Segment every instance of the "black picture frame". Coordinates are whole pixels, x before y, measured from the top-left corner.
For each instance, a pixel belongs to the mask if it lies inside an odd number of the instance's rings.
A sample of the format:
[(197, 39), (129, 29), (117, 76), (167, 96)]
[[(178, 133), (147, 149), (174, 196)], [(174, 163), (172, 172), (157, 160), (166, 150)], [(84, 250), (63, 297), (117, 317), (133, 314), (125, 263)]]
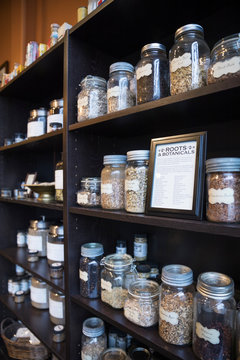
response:
[[(171, 217), (177, 217), (190, 219), (201, 220), (203, 215), (205, 172), (205, 167), (207, 140), (207, 131), (192, 133), (153, 139), (151, 141), (148, 182), (146, 205), (146, 213), (152, 215)], [(182, 182), (185, 178), (186, 183)]]
[(1, 65), (0, 66), (0, 86), (1, 86), (3, 75), (4, 73), (8, 73), (9, 71), (9, 63), (10, 62), (6, 61)]

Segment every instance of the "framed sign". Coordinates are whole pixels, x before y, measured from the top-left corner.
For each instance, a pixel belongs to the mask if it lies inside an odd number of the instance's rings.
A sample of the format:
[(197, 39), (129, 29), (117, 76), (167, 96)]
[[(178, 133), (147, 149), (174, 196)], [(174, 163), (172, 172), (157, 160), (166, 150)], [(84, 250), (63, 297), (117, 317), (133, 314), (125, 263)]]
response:
[(207, 133), (205, 132), (194, 133), (154, 139), (151, 140), (149, 171), (146, 210), (147, 214), (163, 216), (182, 217), (193, 219), (202, 219), (204, 191), (205, 168)]

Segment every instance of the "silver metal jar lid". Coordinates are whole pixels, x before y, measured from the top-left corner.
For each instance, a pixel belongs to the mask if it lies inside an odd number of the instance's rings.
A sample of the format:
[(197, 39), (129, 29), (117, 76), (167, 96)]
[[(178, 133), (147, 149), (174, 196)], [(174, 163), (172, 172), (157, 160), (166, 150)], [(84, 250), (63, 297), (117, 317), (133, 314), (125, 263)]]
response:
[(110, 164), (126, 164), (126, 159), (127, 159), (126, 155), (105, 155), (103, 160), (103, 164), (105, 165)]
[(177, 29), (175, 33), (175, 39), (177, 38), (184, 33), (191, 31), (196, 31), (202, 34), (203, 36), (204, 32), (203, 27), (201, 25), (195, 24), (188, 24), (186, 25), (185, 25)]
[(150, 152), (149, 150), (134, 150), (132, 151), (128, 151), (127, 154), (127, 161), (138, 160), (149, 160), (149, 156)]
[(116, 254), (112, 254), (108, 255), (102, 259), (101, 264), (111, 271), (121, 271), (129, 267), (133, 263), (133, 259), (131, 255), (126, 254), (114, 253)]
[(83, 323), (83, 326), (82, 331), (85, 336), (92, 337), (96, 337), (100, 336), (104, 334), (105, 330), (104, 322), (99, 318), (95, 317), (94, 317), (86, 319)]
[(58, 262), (55, 262), (49, 265), (51, 269), (62, 269), (63, 267), (63, 265), (62, 264)]
[(65, 327), (62, 325), (57, 325), (55, 326), (54, 327), (54, 331), (53, 329), (54, 333), (55, 334), (60, 334), (64, 332), (65, 331)]
[(81, 246), (81, 255), (85, 257), (94, 257), (103, 255), (104, 251), (103, 246), (101, 243), (87, 243)]
[(184, 265), (175, 264), (171, 264), (171, 265), (164, 266), (162, 269), (161, 279), (165, 284), (179, 287), (191, 285), (193, 281), (193, 274), (192, 270), (188, 267)]
[(240, 158), (222, 157), (224, 158), (216, 158), (208, 159), (206, 162), (206, 173), (221, 172), (239, 172), (240, 170)]
[(81, 184), (83, 184), (87, 186), (91, 186), (95, 185), (100, 186), (101, 182), (101, 178), (99, 177), (83, 177), (81, 180)]
[(141, 52), (142, 53), (148, 50), (159, 50), (166, 51), (166, 47), (162, 44), (158, 43), (149, 43), (151, 44), (146, 44), (146, 45), (142, 47)]
[(233, 296), (234, 296), (234, 283), (232, 279), (228, 276), (224, 274), (215, 272), (206, 272), (199, 275), (197, 285), (197, 289), (200, 294), (209, 298), (222, 300), (226, 300)]
[(39, 229), (40, 230), (44, 230), (49, 228), (50, 222), (46, 220), (45, 216), (41, 216), (39, 220), (30, 220), (30, 227), (35, 230)]
[(101, 77), (97, 76), (87, 75), (80, 83), (81, 87), (86, 86), (90, 86), (97, 85), (105, 89), (107, 88), (107, 83), (105, 79)]
[(159, 294), (159, 285), (157, 282), (150, 280), (144, 279), (140, 279), (131, 283), (128, 290), (129, 294), (133, 296), (133, 297), (146, 299), (158, 296)]
[(109, 72), (110, 74), (116, 71), (127, 71), (133, 73), (134, 73), (134, 66), (129, 63), (125, 62), (118, 62), (111, 64), (111, 65), (109, 69)]
[(230, 43), (234, 42), (235, 44), (236, 42), (239, 51), (240, 53), (240, 33), (236, 33), (231, 35), (230, 35), (226, 37), (222, 38), (217, 42), (215, 43), (211, 52), (211, 56), (219, 47), (220, 50), (223, 46), (224, 47)]
[(62, 225), (51, 225), (49, 229), (49, 234), (54, 237), (59, 236), (63, 237), (64, 235), (64, 226)]
[(64, 102), (63, 98), (59, 99), (55, 99), (50, 102), (50, 107), (52, 108), (63, 107)]

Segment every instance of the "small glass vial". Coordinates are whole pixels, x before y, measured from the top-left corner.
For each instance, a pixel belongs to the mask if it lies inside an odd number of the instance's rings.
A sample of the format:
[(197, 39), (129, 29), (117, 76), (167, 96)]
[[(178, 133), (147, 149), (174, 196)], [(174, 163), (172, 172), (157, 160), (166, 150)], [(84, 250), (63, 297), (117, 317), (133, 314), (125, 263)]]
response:
[(54, 23), (52, 24), (51, 25), (51, 30), (50, 43), (50, 47), (54, 46), (58, 41), (58, 30), (60, 26), (58, 24)]
[(144, 213), (145, 211), (146, 196), (147, 188), (148, 174), (149, 154), (149, 150), (136, 150), (127, 152), (127, 164), (125, 172), (125, 211), (133, 213)]
[(81, 183), (81, 188), (82, 189), (77, 192), (77, 202), (80, 206), (89, 207), (96, 207), (101, 205), (100, 187), (101, 183), (101, 179), (98, 177), (88, 177), (86, 178), (82, 178)]
[(23, 269), (21, 266), (17, 265), (15, 267), (17, 277), (18, 276), (23, 276), (25, 273), (24, 267)]
[(65, 325), (65, 295), (62, 293), (56, 290), (52, 289), (50, 289), (49, 294), (49, 313), (51, 322), (57, 325)]
[(23, 231), (19, 230), (17, 233), (17, 247), (26, 247), (27, 239), (27, 235), (25, 231)]
[(98, 298), (100, 295), (100, 263), (102, 256), (104, 252), (102, 244), (98, 243), (88, 243), (81, 246), (81, 253), (79, 273), (80, 281), (80, 292), (81, 296), (89, 298)]
[(135, 234), (134, 237), (134, 259), (137, 261), (143, 261), (147, 260), (147, 246), (148, 248), (147, 240), (147, 236), (144, 234)]
[(188, 24), (181, 27), (175, 32), (175, 42), (169, 53), (170, 71), (170, 87), (171, 95), (173, 95), (181, 93), (207, 85), (207, 77), (210, 60), (210, 50), (204, 39), (204, 32), (202, 27), (197, 24)]
[(61, 160), (58, 162), (57, 162), (55, 170), (55, 200), (59, 202), (63, 202), (63, 161), (61, 156)]
[(46, 220), (45, 216), (41, 216), (39, 220), (31, 220), (30, 222), (30, 226), (28, 230), (27, 240), (28, 242), (28, 249), (31, 250), (38, 250), (38, 256), (41, 257), (46, 257), (47, 251), (47, 241), (49, 229), (50, 222)]
[(151, 272), (151, 268), (150, 265), (146, 264), (138, 264), (136, 267), (137, 275), (139, 279), (149, 279), (150, 277)]
[(65, 339), (65, 327), (62, 325), (57, 325), (54, 327), (53, 334), (53, 338), (52, 340), (56, 343), (60, 343), (64, 341)]
[(33, 263), (39, 261), (38, 250), (31, 249), (33, 250), (28, 250), (28, 254), (27, 259), (28, 262)]
[(125, 351), (119, 348), (112, 348), (105, 350), (100, 359), (103, 360), (125, 360), (129, 359)]
[(50, 109), (48, 113), (47, 122), (47, 133), (51, 132), (52, 131), (52, 127), (51, 124), (53, 124), (53, 123), (58, 125), (58, 128), (62, 128), (63, 126), (63, 109), (64, 101), (61, 97), (61, 99), (56, 99), (51, 101), (50, 104)]
[(234, 297), (234, 284), (232, 279), (226, 275), (214, 272), (207, 272), (199, 275), (197, 283), (197, 292), (194, 298), (193, 340), (193, 350), (196, 356), (202, 360), (208, 360), (233, 359), (233, 346), (235, 326), (235, 321), (236, 303)]
[(50, 225), (49, 232), (47, 242), (47, 254), (48, 264), (50, 265), (57, 262), (58, 263), (62, 263), (60, 264), (64, 265), (64, 226), (61, 224)]
[(25, 299), (25, 296), (24, 291), (20, 290), (18, 291), (14, 294), (14, 302), (18, 304), (21, 303), (23, 303)]
[(183, 345), (190, 344), (192, 339), (193, 309), (193, 304), (194, 288), (192, 284), (193, 282), (193, 275), (192, 271), (189, 267), (182, 265), (175, 264), (171, 265), (163, 266), (161, 280), (162, 278), (162, 284), (160, 287), (159, 320), (159, 334), (162, 339), (168, 343), (176, 345)]
[(44, 282), (39, 279), (32, 277), (31, 282), (30, 293), (30, 297), (32, 306), (38, 309), (48, 309), (49, 305), (49, 292), (48, 285)]
[(63, 265), (61, 263), (55, 262), (51, 264), (50, 263), (49, 269), (50, 267), (50, 277), (54, 279), (59, 279), (63, 278)]
[(45, 108), (41, 108), (39, 109), (35, 109), (30, 111), (30, 116), (28, 120), (27, 131), (27, 138), (31, 138), (33, 137), (40, 136), (46, 133), (47, 127), (47, 111)]
[(116, 249), (116, 253), (119, 254), (125, 254), (127, 253), (127, 249), (126, 242), (125, 240), (117, 240)]
[(159, 43), (151, 43), (144, 46), (141, 50), (141, 59), (138, 63), (136, 67), (137, 93), (137, 104), (140, 104), (159, 99), (165, 97), (169, 95), (169, 68), (168, 61), (166, 53), (166, 47)]
[(80, 82), (81, 90), (78, 95), (78, 103), (77, 101), (78, 114), (77, 121), (80, 122), (89, 119), (98, 117), (103, 115), (107, 113), (107, 85), (106, 80), (100, 77), (88, 75)]
[(103, 163), (105, 167), (102, 169), (101, 176), (101, 205), (103, 209), (115, 210), (124, 209), (124, 183), (125, 175), (126, 155), (105, 155)]
[(84, 360), (89, 359), (94, 360), (98, 360), (103, 352), (107, 347), (107, 339), (105, 333), (105, 328), (104, 323), (101, 319), (94, 317), (86, 319), (83, 323), (82, 332), (82, 336), (81, 359)]
[(131, 107), (136, 104), (136, 93), (134, 73), (134, 67), (130, 64), (126, 62), (119, 62), (113, 63), (110, 67), (109, 72), (110, 76), (107, 85), (108, 114), (110, 113)]

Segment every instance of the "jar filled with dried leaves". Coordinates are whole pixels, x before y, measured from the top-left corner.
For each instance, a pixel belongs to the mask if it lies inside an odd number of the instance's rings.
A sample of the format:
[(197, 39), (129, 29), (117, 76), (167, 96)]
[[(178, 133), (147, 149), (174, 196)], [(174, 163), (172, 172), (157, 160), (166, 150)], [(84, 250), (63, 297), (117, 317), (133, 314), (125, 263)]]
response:
[(240, 158), (214, 158), (206, 161), (207, 185), (207, 203), (206, 216), (209, 221), (220, 222), (235, 223), (240, 221)]
[(136, 150), (127, 152), (127, 164), (125, 172), (125, 211), (133, 213), (144, 213), (145, 211), (146, 196), (147, 188), (148, 174), (149, 154), (149, 150)]
[(162, 284), (160, 287), (159, 320), (159, 336), (168, 343), (176, 345), (183, 345), (191, 343), (192, 335), (193, 311), (193, 302), (194, 288), (192, 284), (193, 282), (193, 275), (192, 271), (189, 267), (182, 265), (175, 264), (169, 265), (163, 267), (161, 276)]
[(124, 185), (125, 175), (126, 155), (104, 155), (104, 167), (101, 173), (101, 205), (103, 209), (107, 209), (114, 210), (124, 209)]
[(86, 319), (83, 323), (82, 333), (82, 337), (81, 360), (99, 360), (101, 355), (107, 347), (107, 339), (105, 333), (105, 329), (104, 322), (99, 318), (94, 317)]
[(240, 74), (240, 34), (238, 33), (221, 39), (215, 44), (211, 53), (211, 63), (209, 68), (208, 77), (208, 84), (213, 83), (227, 79), (232, 78), (239, 78)]
[(114, 308), (118, 309), (122, 309), (128, 294), (128, 288), (126, 282), (126, 274), (133, 270), (133, 259), (130, 255), (126, 254), (111, 254), (102, 259), (101, 264), (105, 266), (101, 274), (101, 300)]
[(240, 301), (237, 305), (236, 316), (236, 353), (237, 359), (235, 360), (240, 360)]
[(193, 335), (193, 350), (196, 356), (202, 360), (226, 360), (233, 359), (233, 347), (235, 324), (236, 303), (234, 299), (234, 284), (232, 279), (226, 275), (214, 272), (207, 272), (199, 275), (197, 285), (197, 292), (194, 298), (194, 312)]
[(124, 305), (124, 315), (127, 319), (136, 324), (143, 327), (149, 327), (157, 324), (159, 316), (159, 285), (155, 282), (150, 280), (142, 279), (134, 282), (129, 286), (128, 293), (128, 297)]
[(169, 53), (170, 73), (170, 87), (171, 95), (173, 95), (181, 93), (207, 85), (207, 78), (210, 61), (210, 50), (204, 39), (204, 32), (202, 26), (195, 24), (188, 24), (181, 27), (175, 32), (175, 43), (172, 47)]
[(116, 111), (121, 110), (134, 106), (136, 103), (136, 90), (134, 72), (134, 67), (130, 64), (126, 62), (116, 62), (118, 63), (113, 63), (110, 67), (109, 71), (110, 75), (107, 85), (108, 114)]

